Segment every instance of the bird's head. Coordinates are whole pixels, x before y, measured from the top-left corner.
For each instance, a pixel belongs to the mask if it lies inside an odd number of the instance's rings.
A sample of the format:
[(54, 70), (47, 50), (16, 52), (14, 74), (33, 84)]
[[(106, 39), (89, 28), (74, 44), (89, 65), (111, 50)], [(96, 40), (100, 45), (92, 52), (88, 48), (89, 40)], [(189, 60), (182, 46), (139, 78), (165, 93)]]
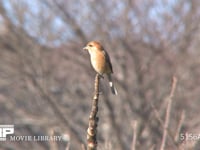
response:
[(98, 42), (96, 41), (92, 41), (90, 42), (86, 45), (87, 46), (82, 49), (84, 50), (88, 50), (89, 52), (90, 53), (94, 51), (100, 50), (100, 51), (104, 50), (103, 46)]

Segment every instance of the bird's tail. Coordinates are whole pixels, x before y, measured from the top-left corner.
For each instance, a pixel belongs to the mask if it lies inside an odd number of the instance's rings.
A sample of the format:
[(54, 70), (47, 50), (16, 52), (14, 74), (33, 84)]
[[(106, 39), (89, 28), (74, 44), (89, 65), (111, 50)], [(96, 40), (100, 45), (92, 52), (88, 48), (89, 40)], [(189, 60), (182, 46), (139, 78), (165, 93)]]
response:
[(109, 83), (110, 89), (111, 87), (111, 92), (115, 95), (119, 94), (118, 93), (113, 83), (112, 79), (111, 74), (106, 75), (108, 76)]

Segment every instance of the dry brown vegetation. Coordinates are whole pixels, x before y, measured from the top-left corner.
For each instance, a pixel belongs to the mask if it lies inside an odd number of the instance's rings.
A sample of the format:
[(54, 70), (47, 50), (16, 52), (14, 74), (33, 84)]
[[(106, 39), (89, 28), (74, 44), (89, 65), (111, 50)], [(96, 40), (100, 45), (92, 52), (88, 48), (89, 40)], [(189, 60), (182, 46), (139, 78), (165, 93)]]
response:
[[(101, 81), (101, 92), (99, 101), (98, 148), (104, 150), (123, 150), (136, 149), (140, 150), (175, 149), (199, 149), (199, 140), (181, 140), (180, 135), (187, 133), (200, 134), (200, 121), (199, 117), (200, 99), (200, 49), (200, 0), (161, 1), (155, 0), (104, 1), (90, 0), (85, 1), (61, 0), (36, 0), (32, 2), (21, 0), (0, 0), (0, 124), (15, 124), (15, 135), (65, 135), (66, 141), (54, 143), (50, 142), (24, 142), (0, 142), (0, 148), (12, 150), (31, 149), (43, 150), (50, 149), (69, 149), (76, 150), (81, 149), (86, 142), (86, 133), (93, 93), (93, 85), (95, 73), (91, 67), (88, 54), (81, 49), (90, 40), (99, 40), (109, 52), (113, 66), (115, 83), (118, 90), (118, 96), (112, 95), (105, 79)], [(171, 86), (172, 77), (174, 82)]]

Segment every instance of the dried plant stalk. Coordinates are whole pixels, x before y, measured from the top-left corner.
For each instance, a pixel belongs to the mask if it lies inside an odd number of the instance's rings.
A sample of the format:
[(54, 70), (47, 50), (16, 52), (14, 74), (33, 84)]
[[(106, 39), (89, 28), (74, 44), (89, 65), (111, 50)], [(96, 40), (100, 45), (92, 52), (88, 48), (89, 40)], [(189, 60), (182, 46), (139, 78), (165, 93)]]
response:
[(99, 85), (100, 77), (98, 73), (95, 78), (95, 91), (92, 103), (92, 107), (91, 112), (89, 118), (89, 125), (87, 131), (87, 150), (96, 150), (97, 148), (97, 136), (96, 138), (97, 134), (98, 120), (97, 114), (98, 112), (98, 107), (99, 91)]

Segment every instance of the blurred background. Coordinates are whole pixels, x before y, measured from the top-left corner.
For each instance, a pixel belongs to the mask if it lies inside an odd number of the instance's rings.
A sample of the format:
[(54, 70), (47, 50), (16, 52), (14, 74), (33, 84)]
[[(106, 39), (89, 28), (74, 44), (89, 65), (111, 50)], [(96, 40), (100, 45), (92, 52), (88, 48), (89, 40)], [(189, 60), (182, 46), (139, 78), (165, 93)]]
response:
[[(35, 149), (40, 150), (69, 149), (76, 150), (81, 149), (86, 142), (86, 133), (93, 94), (95, 73), (90, 64), (88, 52), (81, 50), (90, 40), (96, 40), (101, 42), (110, 55), (114, 72), (114, 81), (119, 94), (115, 97), (111, 93), (106, 78), (101, 81), (101, 92), (99, 105), (98, 148), (104, 150), (123, 150), (136, 149), (143, 150), (160, 148), (164, 129), (163, 124), (165, 120), (168, 97), (170, 93), (172, 76), (176, 76), (178, 81), (172, 101), (168, 129), (168, 134), (165, 147), (169, 149), (198, 149), (198, 140), (184, 141), (180, 139), (179, 134), (189, 133), (200, 134), (200, 120), (199, 116), (200, 98), (200, 15), (200, 1), (196, 0), (127, 0), (123, 1), (71, 0), (36, 0), (32, 1), (20, 0), (0, 0), (0, 124), (15, 124), (15, 135), (65, 135), (65, 142), (27, 142), (23, 141), (17, 142), (0, 142), (0, 148), (7, 150)], [(133, 141), (133, 134), (137, 135), (136, 146)]]

